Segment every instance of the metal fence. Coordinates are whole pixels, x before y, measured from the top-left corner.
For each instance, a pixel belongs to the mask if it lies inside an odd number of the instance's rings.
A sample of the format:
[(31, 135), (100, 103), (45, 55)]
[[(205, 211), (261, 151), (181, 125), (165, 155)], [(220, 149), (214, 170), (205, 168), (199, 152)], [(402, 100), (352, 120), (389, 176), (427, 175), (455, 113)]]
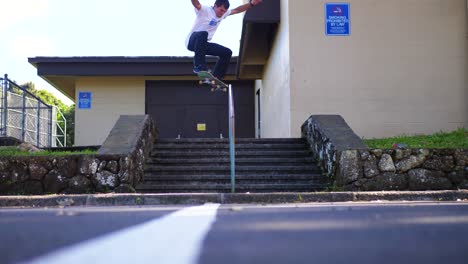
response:
[(22, 87), (11, 81), (6, 74), (4, 78), (0, 78), (1, 87), (0, 110), (0, 136), (6, 136), (13, 137), (32, 144), (39, 147), (66, 147), (66, 120), (64, 116), (56, 106), (52, 106), (45, 103), (40, 99)]

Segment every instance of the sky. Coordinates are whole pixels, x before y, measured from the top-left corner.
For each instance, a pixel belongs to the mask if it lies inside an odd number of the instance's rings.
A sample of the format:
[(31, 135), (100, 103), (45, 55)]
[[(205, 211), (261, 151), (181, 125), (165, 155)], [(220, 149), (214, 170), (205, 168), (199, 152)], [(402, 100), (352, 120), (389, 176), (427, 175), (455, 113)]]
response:
[[(66, 104), (72, 104), (71, 100), (62, 95), (53, 87), (37, 75), (37, 69), (28, 62), (28, 58), (44, 56), (52, 57), (93, 56), (194, 56), (185, 47), (185, 40), (195, 18), (195, 12), (190, 0), (0, 0), (0, 75), (8, 74), (9, 78), (19, 84), (33, 82), (37, 89), (45, 89), (51, 92)], [(234, 56), (238, 55), (241, 33), (243, 15), (234, 15), (229, 17), (221, 23), (212, 41), (228, 47), (233, 51)], [(243, 4), (242, 0), (231, 0), (231, 9)], [(198, 0), (205, 5), (213, 5), (214, 0)]]

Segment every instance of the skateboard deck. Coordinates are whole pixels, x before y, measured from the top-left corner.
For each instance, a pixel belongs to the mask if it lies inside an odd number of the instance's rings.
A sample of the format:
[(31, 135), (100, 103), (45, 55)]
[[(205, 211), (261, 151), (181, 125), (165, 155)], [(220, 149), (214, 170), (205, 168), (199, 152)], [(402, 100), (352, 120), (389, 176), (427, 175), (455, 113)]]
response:
[(208, 84), (211, 85), (211, 90), (212, 92), (217, 91), (222, 91), (226, 92), (228, 87), (229, 86), (214, 76), (209, 72), (205, 71), (201, 71), (197, 73), (198, 78), (200, 79), (199, 83), (200, 85), (204, 84)]

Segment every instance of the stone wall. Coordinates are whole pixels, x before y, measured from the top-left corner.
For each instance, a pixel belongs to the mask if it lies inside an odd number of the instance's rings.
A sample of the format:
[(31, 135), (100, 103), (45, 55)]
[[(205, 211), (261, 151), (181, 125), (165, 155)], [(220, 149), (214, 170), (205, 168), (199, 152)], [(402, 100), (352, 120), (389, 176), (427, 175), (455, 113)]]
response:
[(342, 117), (338, 115), (313, 115), (301, 126), (302, 137), (306, 139), (310, 147), (310, 149), (314, 157), (318, 162), (324, 173), (329, 177), (330, 181), (335, 181), (337, 162), (340, 158), (342, 151), (352, 149), (367, 149), (367, 147), (362, 141), (350, 128)]
[[(121, 116), (109, 136), (101, 147), (96, 155), (81, 155), (24, 157), (0, 157), (0, 195), (11, 194), (81, 193), (114, 192), (135, 192), (134, 188), (143, 178), (143, 167), (145, 160), (148, 156), (157, 137), (157, 133), (154, 122), (149, 116)], [(114, 137), (118, 134), (119, 140)], [(127, 126), (131, 126), (130, 131)]]
[(373, 149), (369, 150), (348, 150), (343, 152), (337, 165), (338, 169), (337, 178), (337, 185), (349, 191), (371, 191), (394, 190), (409, 190), (413, 191), (430, 190), (439, 190), (468, 189), (468, 149)]
[(411, 190), (435, 190), (468, 189), (468, 149), (369, 149), (354, 133), (340, 116), (332, 115), (316, 115), (311, 117), (302, 125), (302, 137), (308, 141), (311, 151), (330, 181), (330, 185), (338, 189), (353, 191)]

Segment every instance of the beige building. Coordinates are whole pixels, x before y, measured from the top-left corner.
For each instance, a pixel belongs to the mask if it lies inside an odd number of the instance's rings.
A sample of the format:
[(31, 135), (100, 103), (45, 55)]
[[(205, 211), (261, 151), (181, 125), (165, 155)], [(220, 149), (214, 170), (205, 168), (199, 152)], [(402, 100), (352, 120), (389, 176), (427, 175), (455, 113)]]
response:
[[(242, 102), (244, 116), (242, 120), (247, 119), (244, 137), (299, 137), (301, 124), (312, 114), (341, 114), (359, 136), (368, 138), (409, 134), (430, 133), (468, 126), (468, 23), (467, 0), (349, 0), (350, 35), (346, 36), (325, 35), (325, 4), (336, 1), (313, 0), (265, 0), (262, 4), (251, 9), (245, 14), (239, 58), (231, 71), (230, 79), (240, 83), (249, 102)], [(93, 63), (74, 62), (85, 68), (72, 68), (74, 58), (31, 58), (30, 62), (36, 66), (40, 75), (72, 98), (77, 98), (80, 91), (92, 92), (93, 109), (76, 109), (76, 145), (100, 145), (120, 114), (150, 114), (163, 116), (167, 113), (186, 113), (171, 118), (164, 126), (174, 126), (168, 137), (179, 136), (210, 137), (225, 133), (221, 118), (212, 122), (203, 117), (189, 118), (191, 112), (203, 112), (201, 107), (170, 109), (162, 102), (153, 108), (151, 102), (172, 97), (162, 93), (151, 94), (158, 87), (170, 87), (175, 80), (180, 82), (175, 95), (185, 98), (184, 85), (193, 86), (196, 80), (190, 72), (190, 59), (181, 60), (174, 58), (171, 63), (177, 70), (166, 72), (167, 61), (159, 59), (149, 61), (123, 58), (115, 61), (96, 58)], [(211, 134), (186, 131), (201, 123), (218, 129)], [(132, 66), (122, 71), (122, 64)], [(45, 67), (57, 66), (54, 71)]]
[[(359, 136), (368, 137), (391, 136), (404, 133), (430, 133), (442, 130), (450, 130), (460, 127), (468, 127), (468, 57), (467, 0), (349, 0), (351, 32), (349, 36), (326, 36), (325, 31), (325, 3), (335, 1), (311, 0), (280, 0), (280, 21), (271, 42), (269, 55), (260, 63), (263, 67), (255, 77), (263, 81), (257, 85), (261, 95), (261, 133), (263, 137), (296, 137), (300, 135), (300, 127), (310, 114), (341, 114)], [(252, 29), (245, 34), (243, 43), (252, 47), (244, 47), (245, 54), (256, 54), (254, 43), (263, 41), (259, 31), (263, 29), (252, 14), (246, 14), (244, 26)], [(241, 56), (241, 63), (249, 65), (250, 59)]]
[[(118, 119), (120, 115), (139, 115), (148, 114), (155, 118), (160, 137), (167, 138), (200, 138), (223, 137), (228, 136), (227, 110), (227, 93), (221, 92), (212, 93), (208, 87), (199, 87), (198, 78), (192, 73), (192, 58), (182, 57), (38, 57), (28, 59), (38, 70), (38, 74), (75, 101), (75, 137), (74, 141), (76, 146), (93, 146), (102, 144)], [(226, 78), (236, 89), (237, 125), (236, 132), (239, 137), (255, 137), (254, 118), (254, 80), (246, 81), (236, 80), (235, 75), (236, 59), (233, 59), (228, 70)], [(80, 96), (86, 94), (86, 99)], [(212, 64), (214, 60), (208, 60)]]
[(145, 110), (145, 79), (137, 77), (86, 77), (84, 78), (78, 78), (75, 83), (76, 87), (75, 92), (75, 98), (78, 98), (80, 92), (90, 92), (92, 95), (92, 107), (89, 109), (81, 109), (77, 108), (75, 111), (75, 124), (76, 128), (75, 141), (75, 145), (100, 145), (104, 141), (121, 114), (136, 115), (144, 114)]

